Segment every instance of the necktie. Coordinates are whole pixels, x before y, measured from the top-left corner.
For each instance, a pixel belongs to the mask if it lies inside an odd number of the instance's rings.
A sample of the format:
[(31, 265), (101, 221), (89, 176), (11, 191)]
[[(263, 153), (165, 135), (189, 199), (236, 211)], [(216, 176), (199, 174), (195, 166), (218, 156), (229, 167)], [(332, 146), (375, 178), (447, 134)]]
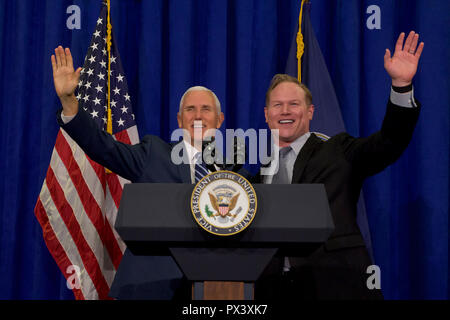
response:
[(278, 172), (274, 175), (272, 180), (272, 184), (288, 184), (292, 181), (289, 181), (288, 169), (286, 165), (287, 161), (287, 156), (292, 149), (289, 145), (288, 147), (284, 147), (279, 150), (279, 165)]
[(199, 152), (195, 155), (195, 183), (198, 183), (202, 178), (208, 174), (209, 174), (209, 170), (207, 169), (205, 165), (201, 159), (202, 154), (203, 153)]

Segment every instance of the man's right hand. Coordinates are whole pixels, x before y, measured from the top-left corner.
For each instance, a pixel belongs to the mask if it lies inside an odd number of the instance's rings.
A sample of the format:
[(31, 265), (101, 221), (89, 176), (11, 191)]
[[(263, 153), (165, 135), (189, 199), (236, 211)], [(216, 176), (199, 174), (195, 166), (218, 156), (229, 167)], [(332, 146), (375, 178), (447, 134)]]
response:
[(73, 61), (69, 48), (64, 49), (60, 46), (55, 49), (55, 55), (51, 56), (53, 75), (55, 90), (61, 102), (63, 109), (64, 116), (74, 116), (78, 111), (78, 102), (74, 94), (80, 78), (81, 68), (79, 68), (74, 72)]

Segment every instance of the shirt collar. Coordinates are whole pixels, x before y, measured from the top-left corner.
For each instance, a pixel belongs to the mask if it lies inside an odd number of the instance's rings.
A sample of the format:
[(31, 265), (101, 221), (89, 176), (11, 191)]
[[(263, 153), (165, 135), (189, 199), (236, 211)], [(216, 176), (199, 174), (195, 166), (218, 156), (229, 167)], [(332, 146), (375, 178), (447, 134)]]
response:
[(290, 144), (290, 146), (294, 152), (297, 157), (300, 152), (300, 151), (306, 142), (309, 138), (311, 134), (312, 133), (308, 132), (299, 137), (294, 141)]
[(187, 155), (190, 164), (195, 164), (196, 160), (195, 158), (196, 154), (202, 152), (198, 150), (194, 147), (194, 146), (185, 140), (183, 140), (184, 146), (187, 153)]

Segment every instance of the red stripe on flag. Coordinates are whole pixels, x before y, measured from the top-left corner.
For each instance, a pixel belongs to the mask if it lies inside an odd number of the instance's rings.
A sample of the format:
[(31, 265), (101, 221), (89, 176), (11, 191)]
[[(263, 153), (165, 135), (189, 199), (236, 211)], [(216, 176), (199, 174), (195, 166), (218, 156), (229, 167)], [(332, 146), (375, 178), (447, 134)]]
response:
[[(107, 181), (111, 194), (112, 198), (113, 198), (117, 208), (119, 208), (120, 201), (123, 189), (120, 183), (119, 178), (116, 174), (108, 174), (107, 177)], [(122, 130), (114, 135), (114, 136), (118, 142), (119, 141), (127, 144), (131, 144), (131, 142), (127, 132), (127, 130)]]
[(102, 185), (103, 193), (106, 194), (106, 185), (105, 168), (96, 162), (92, 160), (85, 154), (84, 154), (90, 163), (98, 178)]
[[(92, 160), (86, 155), (86, 156), (97, 175), (102, 182), (103, 188), (106, 197), (106, 185), (107, 183), (111, 194), (111, 196), (117, 209), (119, 208), (120, 201), (122, 193), (122, 188), (119, 181), (117, 174), (111, 173), (106, 174), (105, 168)], [(123, 255), (122, 251), (120, 253), (114, 252), (110, 253), (110, 257), (113, 264), (117, 270)], [(106, 232), (109, 232), (113, 233), (112, 227), (109, 223), (105, 223), (105, 228), (110, 229)]]
[(117, 141), (119, 141), (127, 144), (131, 144), (131, 141), (128, 134), (127, 130), (123, 130), (115, 134), (114, 135)]
[(110, 190), (111, 195), (114, 201), (117, 208), (119, 208), (120, 201), (122, 193), (123, 190), (118, 177), (116, 174), (112, 173), (113, 174), (108, 174), (106, 178), (107, 180), (108, 186)]
[(81, 171), (76, 161), (73, 159), (71, 149), (60, 130), (55, 144), (55, 148), (64, 164), (75, 187), (86, 213), (92, 222), (108, 252), (116, 269), (117, 269), (121, 260), (116, 257), (121, 257), (122, 253), (109, 224), (105, 222), (101, 209), (92, 194), (82, 175)]
[[(117, 208), (119, 207), (120, 199), (121, 199), (122, 189), (118, 179), (117, 175), (113, 173), (106, 174), (105, 168), (99, 164), (92, 160), (86, 155), (85, 155), (91, 164), (99, 179), (101, 180), (105, 198), (106, 196), (106, 184), (108, 183), (112, 198)], [(116, 269), (117, 270), (123, 255), (122, 251), (117, 252), (116, 250), (110, 252), (108, 249), (109, 256), (112, 262)], [(114, 234), (112, 228), (110, 224), (105, 222), (104, 228), (106, 234)], [(117, 179), (118, 187), (114, 186), (114, 194), (111, 188), (111, 184)], [(115, 237), (113, 241), (117, 244)]]
[(66, 200), (64, 193), (55, 176), (53, 171), (50, 167), (47, 174), (47, 185), (54, 203), (70, 234), (77, 248), (85, 268), (91, 279), (98, 293), (99, 299), (107, 299), (108, 297), (109, 287), (104, 277), (96, 257), (86, 240), (82, 235), (82, 231), (80, 226), (69, 203)]
[[(42, 228), (43, 233), (43, 237), (49, 251), (66, 279), (67, 280), (69, 276), (67, 273), (68, 268), (73, 264), (68, 257), (64, 249), (61, 245), (53, 230), (51, 225), (48, 219), (47, 213), (44, 208), (39, 197), (34, 210), (34, 212), (36, 217)], [(85, 299), (81, 290), (82, 289), (72, 288), (76, 300), (83, 300)]]
[[(111, 196), (114, 202), (117, 209), (119, 208), (120, 201), (122, 193), (122, 188), (121, 186), (117, 175), (113, 173), (108, 173), (110, 174), (106, 174), (106, 178), (109, 190), (110, 190)], [(115, 266), (120, 264), (121, 259), (122, 259), (123, 254), (120, 250), (120, 254), (115, 252), (114, 255), (110, 256), (112, 261)], [(109, 222), (108, 220), (106, 223), (106, 227), (112, 231), (112, 227)]]

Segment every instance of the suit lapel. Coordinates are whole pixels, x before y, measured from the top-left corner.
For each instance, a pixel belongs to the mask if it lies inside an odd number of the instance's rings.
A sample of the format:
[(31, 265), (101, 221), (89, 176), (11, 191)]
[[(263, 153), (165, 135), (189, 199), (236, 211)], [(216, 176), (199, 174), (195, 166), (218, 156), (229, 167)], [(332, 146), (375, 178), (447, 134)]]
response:
[(294, 164), (292, 180), (291, 183), (299, 182), (301, 178), (307, 163), (317, 147), (323, 142), (312, 132), (311, 135), (302, 148)]
[(184, 144), (182, 139), (181, 142), (178, 143), (182, 145), (182, 151), (183, 161), (180, 165), (176, 165), (179, 173), (179, 177), (181, 178), (182, 183), (186, 183), (190, 184), (192, 183), (191, 178), (191, 172), (188, 155)]
[(190, 165), (188, 164), (180, 164), (179, 167), (180, 176), (183, 183), (191, 184), (192, 183), (191, 178)]

